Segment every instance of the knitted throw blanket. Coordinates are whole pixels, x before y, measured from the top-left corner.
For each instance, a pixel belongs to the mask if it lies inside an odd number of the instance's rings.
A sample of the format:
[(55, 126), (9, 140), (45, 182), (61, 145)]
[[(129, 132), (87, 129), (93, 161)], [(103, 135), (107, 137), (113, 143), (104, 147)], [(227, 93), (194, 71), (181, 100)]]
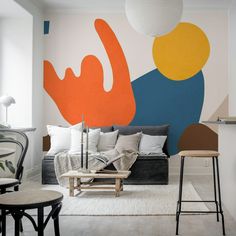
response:
[[(88, 161), (88, 169), (90, 170), (94, 170), (99, 171), (104, 169), (104, 168), (112, 163), (118, 171), (121, 170), (129, 170), (133, 164), (136, 160), (138, 155), (138, 153), (130, 151), (124, 151), (120, 153), (115, 149), (100, 153), (93, 153), (89, 154)], [(81, 170), (81, 155), (79, 154), (72, 155), (67, 153), (68, 152), (61, 152), (56, 155), (54, 159), (54, 163), (56, 176), (58, 181), (61, 186), (67, 187), (68, 185), (68, 179), (66, 178), (62, 178), (61, 175), (71, 170), (77, 170), (77, 171)], [(85, 182), (89, 181), (89, 179), (83, 179), (80, 181)], [(85, 161), (85, 156), (84, 159)]]

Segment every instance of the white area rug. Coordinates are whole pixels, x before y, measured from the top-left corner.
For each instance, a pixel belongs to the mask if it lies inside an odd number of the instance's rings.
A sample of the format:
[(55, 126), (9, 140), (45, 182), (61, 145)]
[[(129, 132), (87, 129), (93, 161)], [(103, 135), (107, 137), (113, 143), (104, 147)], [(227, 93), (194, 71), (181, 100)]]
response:
[[(43, 186), (42, 189), (61, 191), (64, 195), (63, 205), (60, 215), (90, 215), (88, 216), (121, 215), (174, 215), (176, 210), (176, 204), (178, 197), (178, 184), (171, 184), (169, 185), (124, 185), (124, 191), (120, 193), (120, 197), (115, 197), (114, 192), (108, 191), (97, 191), (83, 192), (75, 197), (68, 197), (68, 190), (59, 186), (51, 185)], [(183, 200), (201, 200), (191, 183), (185, 183), (184, 185)], [(204, 203), (185, 203), (182, 209), (189, 210), (206, 211), (208, 209)]]

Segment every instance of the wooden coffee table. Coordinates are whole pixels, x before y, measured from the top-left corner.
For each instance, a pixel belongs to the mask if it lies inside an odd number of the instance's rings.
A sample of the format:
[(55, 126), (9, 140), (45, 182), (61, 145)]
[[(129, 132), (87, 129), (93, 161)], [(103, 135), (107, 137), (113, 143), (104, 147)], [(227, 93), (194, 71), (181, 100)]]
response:
[[(115, 196), (118, 197), (123, 189), (123, 179), (127, 178), (131, 173), (131, 171), (102, 171), (94, 173), (84, 173), (76, 171), (70, 171), (66, 173), (64, 173), (61, 177), (69, 178), (69, 195), (73, 197), (74, 195), (74, 191), (76, 188), (79, 192), (80, 191), (88, 189), (103, 190), (114, 190), (115, 192)], [(115, 181), (115, 185), (114, 183), (100, 182), (94, 182), (90, 181), (81, 183), (81, 178), (86, 179), (114, 179)]]

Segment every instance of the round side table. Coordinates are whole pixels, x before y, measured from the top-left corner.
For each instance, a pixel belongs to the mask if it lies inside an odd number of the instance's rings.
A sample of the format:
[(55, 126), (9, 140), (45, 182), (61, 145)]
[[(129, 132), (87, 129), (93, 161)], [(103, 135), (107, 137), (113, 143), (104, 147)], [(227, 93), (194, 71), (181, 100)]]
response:
[[(20, 221), (24, 215), (26, 217), (32, 222), (34, 229), (38, 232), (38, 236), (44, 236), (44, 230), (50, 218), (54, 219), (54, 224), (55, 236), (60, 236), (59, 225), (59, 213), (61, 209), (63, 196), (62, 194), (56, 191), (46, 190), (36, 190), (34, 191), (23, 191), (8, 193), (0, 196), (0, 209), (2, 209), (2, 236), (6, 236), (6, 215), (11, 214), (14, 219), (15, 223), (15, 236), (20, 236)], [(37, 225), (32, 216), (24, 211), (30, 209), (37, 209)], [(44, 208), (49, 206), (53, 207), (44, 222)]]

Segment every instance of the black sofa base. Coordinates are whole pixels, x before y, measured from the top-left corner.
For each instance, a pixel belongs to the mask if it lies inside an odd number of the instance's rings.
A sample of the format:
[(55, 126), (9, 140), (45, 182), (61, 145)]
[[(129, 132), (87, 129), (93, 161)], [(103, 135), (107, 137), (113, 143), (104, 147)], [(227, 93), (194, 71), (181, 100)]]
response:
[[(168, 157), (164, 156), (139, 156), (136, 161), (131, 168), (131, 175), (126, 179), (124, 181), (125, 184), (144, 185), (164, 185), (168, 184), (169, 166)], [(42, 162), (42, 184), (58, 184), (55, 173), (54, 166), (54, 156), (45, 156)], [(110, 166), (105, 169), (114, 169), (113, 165)]]
[(131, 171), (131, 175), (126, 179), (124, 181), (125, 184), (150, 185), (167, 185), (169, 180), (168, 178), (169, 176), (169, 162), (167, 157), (159, 156), (146, 156), (144, 157), (140, 156), (131, 168), (130, 171)]
[(58, 183), (55, 172), (54, 165), (54, 156), (45, 156), (42, 161), (42, 184), (58, 184)]

